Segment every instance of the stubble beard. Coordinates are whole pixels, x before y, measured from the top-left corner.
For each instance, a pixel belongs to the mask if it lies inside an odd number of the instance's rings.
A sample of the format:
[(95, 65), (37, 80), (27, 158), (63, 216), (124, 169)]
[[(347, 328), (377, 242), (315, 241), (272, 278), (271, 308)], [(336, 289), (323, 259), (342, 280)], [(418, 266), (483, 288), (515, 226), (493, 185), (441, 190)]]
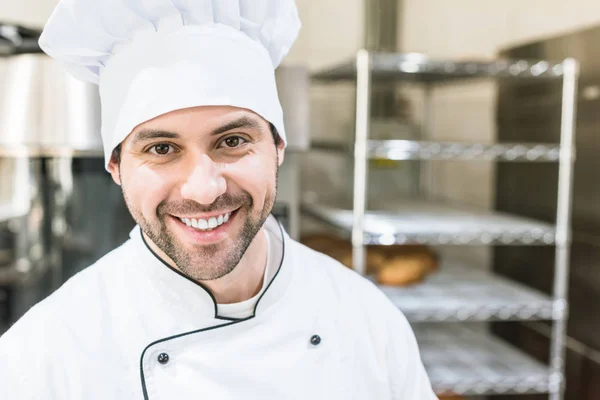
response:
[[(178, 269), (191, 278), (198, 281), (206, 281), (218, 279), (225, 276), (235, 269), (269, 216), (275, 203), (277, 192), (277, 183), (278, 167), (273, 191), (269, 191), (261, 210), (254, 210), (254, 203), (250, 194), (245, 192), (239, 195), (233, 196), (226, 193), (220, 196), (209, 206), (203, 206), (191, 200), (186, 200), (175, 202), (161, 202), (157, 207), (156, 212), (157, 222), (150, 222), (128, 199), (125, 188), (121, 185), (124, 200), (133, 218), (150, 240), (173, 261)], [(166, 220), (174, 215), (191, 215), (218, 210), (231, 209), (239, 207), (235, 218), (245, 217), (240, 233), (232, 246), (222, 243), (210, 245), (198, 245), (191, 249), (181, 244), (177, 237), (168, 227)]]

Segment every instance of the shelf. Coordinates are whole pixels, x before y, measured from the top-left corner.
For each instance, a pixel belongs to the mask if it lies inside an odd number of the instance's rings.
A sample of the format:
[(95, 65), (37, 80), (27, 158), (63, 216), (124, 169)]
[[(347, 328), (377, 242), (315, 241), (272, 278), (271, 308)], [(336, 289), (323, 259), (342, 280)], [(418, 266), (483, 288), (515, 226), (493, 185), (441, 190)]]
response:
[[(555, 243), (555, 231), (552, 225), (521, 217), (490, 211), (478, 211), (463, 207), (448, 206), (431, 202), (415, 200), (399, 201), (394, 211), (367, 211), (364, 220), (364, 244), (381, 244), (386, 245), (397, 244), (464, 245), (468, 244), (479, 245), (550, 245)], [(302, 202), (302, 212), (336, 229), (341, 236), (350, 238), (353, 222), (353, 212), (349, 209), (342, 209), (330, 206)]]
[[(518, 78), (523, 79), (558, 78), (563, 76), (563, 65), (559, 63), (550, 63), (546, 61), (518, 60), (504, 60), (487, 62), (475, 61), (461, 61), (457, 62), (432, 60), (420, 54), (376, 53), (371, 53), (372, 67), (372, 77), (377, 78), (391, 78), (408, 81), (427, 82), (437, 82), (480, 77), (499, 78)], [(354, 58), (349, 61), (313, 75), (313, 79), (323, 81), (352, 80), (356, 79), (356, 62)]]
[(548, 367), (524, 354), (498, 338), (476, 331), (461, 324), (414, 324), (413, 328), (419, 344), (422, 359), (434, 389), (438, 394), (451, 393), (463, 395), (526, 394), (555, 392), (559, 385), (552, 379)]
[(454, 321), (529, 320), (544, 320), (557, 319), (563, 315), (553, 315), (553, 301), (549, 296), (507, 279), (476, 268), (469, 268), (457, 263), (442, 262), (438, 271), (428, 276), (423, 283), (405, 287), (378, 286), (405, 315), (412, 322)]
[[(485, 144), (450, 142), (431, 142), (404, 140), (368, 140), (367, 145), (367, 153), (369, 158), (374, 159), (401, 160), (489, 160), (523, 162), (555, 162), (559, 161), (560, 148), (558, 144), (522, 143)], [(338, 142), (317, 140), (311, 142), (311, 149), (337, 152), (353, 156), (353, 145)]]

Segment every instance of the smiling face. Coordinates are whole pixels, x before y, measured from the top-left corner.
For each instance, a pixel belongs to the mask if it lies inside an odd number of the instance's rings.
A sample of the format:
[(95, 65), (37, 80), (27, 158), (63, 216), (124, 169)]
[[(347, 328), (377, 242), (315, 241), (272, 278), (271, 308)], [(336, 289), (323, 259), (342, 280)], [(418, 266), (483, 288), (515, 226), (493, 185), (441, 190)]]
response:
[(111, 160), (109, 167), (114, 180), (121, 185), (125, 201), (133, 217), (147, 237), (184, 273), (197, 280), (212, 280), (225, 276), (235, 268), (272, 210), (276, 196), (277, 170), (283, 159), (283, 143), (275, 145), (269, 123), (250, 111), (232, 107), (217, 106), (213, 107), (198, 107), (174, 111), (138, 125), (122, 143), (120, 161)]

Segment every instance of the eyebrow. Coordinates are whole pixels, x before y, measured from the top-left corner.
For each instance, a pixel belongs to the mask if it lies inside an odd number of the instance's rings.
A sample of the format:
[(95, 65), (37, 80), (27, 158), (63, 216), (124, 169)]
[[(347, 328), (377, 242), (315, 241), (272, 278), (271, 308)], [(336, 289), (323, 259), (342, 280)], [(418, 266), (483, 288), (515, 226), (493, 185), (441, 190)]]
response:
[(142, 130), (136, 133), (131, 143), (137, 143), (137, 142), (150, 140), (160, 138), (176, 139), (180, 137), (177, 133), (168, 131), (158, 130), (146, 129), (148, 130)]
[(212, 135), (219, 135), (234, 129), (245, 128), (260, 130), (262, 131), (262, 127), (258, 121), (252, 118), (245, 116), (239, 118), (225, 124), (213, 130)]

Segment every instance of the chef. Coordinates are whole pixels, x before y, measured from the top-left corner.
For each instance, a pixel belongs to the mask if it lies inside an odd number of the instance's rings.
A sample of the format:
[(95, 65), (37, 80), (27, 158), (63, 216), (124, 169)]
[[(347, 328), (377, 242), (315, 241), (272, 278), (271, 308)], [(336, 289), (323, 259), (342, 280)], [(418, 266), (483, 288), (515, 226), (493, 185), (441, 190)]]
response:
[(99, 84), (102, 104), (102, 136), (107, 170), (122, 190), (126, 204), (137, 224), (128, 241), (65, 283), (60, 289), (30, 310), (0, 340), (0, 399), (120, 400), (247, 399), (367, 399), (435, 400), (412, 330), (401, 312), (372, 284), (339, 263), (292, 240), (270, 214), (276, 197), (277, 170), (285, 158), (286, 134), (273, 73), (297, 37), (300, 25), (294, 0), (60, 0), (39, 41), (45, 52), (65, 65), (76, 77)]

